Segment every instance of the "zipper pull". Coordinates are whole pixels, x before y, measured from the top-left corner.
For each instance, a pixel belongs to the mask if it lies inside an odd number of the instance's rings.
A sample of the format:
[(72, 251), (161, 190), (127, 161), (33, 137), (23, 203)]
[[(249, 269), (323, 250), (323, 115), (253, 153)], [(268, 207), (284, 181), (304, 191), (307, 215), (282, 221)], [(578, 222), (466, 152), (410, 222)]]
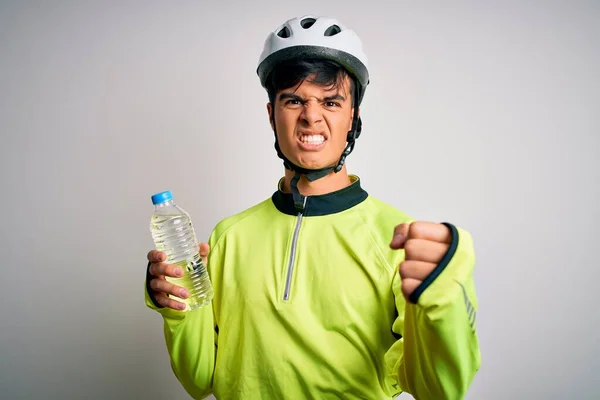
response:
[(307, 198), (300, 193), (298, 189), (297, 184), (300, 178), (300, 175), (297, 171), (295, 175), (291, 181), (291, 186), (294, 203), (296, 210), (300, 216), (304, 211), (307, 199)]
[(296, 209), (298, 213), (298, 215), (302, 215), (304, 213), (306, 206), (307, 201), (307, 197), (300, 194), (296, 195), (294, 192), (294, 204)]
[(307, 201), (308, 197), (304, 196), (301, 195), (302, 200), (303, 199), (301, 204), (297, 203), (295, 203), (296, 209), (298, 211), (298, 215), (300, 216), (305, 213)]

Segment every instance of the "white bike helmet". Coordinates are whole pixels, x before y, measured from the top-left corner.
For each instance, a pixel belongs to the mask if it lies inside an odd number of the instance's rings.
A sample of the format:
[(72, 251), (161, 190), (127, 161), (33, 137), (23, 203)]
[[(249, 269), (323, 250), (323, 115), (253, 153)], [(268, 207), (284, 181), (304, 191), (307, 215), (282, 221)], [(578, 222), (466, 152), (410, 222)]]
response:
[(263, 50), (260, 56), (257, 71), (262, 86), (265, 87), (269, 75), (273, 69), (279, 62), (296, 58), (306, 59), (310, 58), (327, 59), (338, 63), (347, 70), (357, 81), (360, 97), (360, 101), (369, 82), (368, 63), (367, 57), (363, 51), (361, 41), (355, 32), (345, 27), (342, 23), (335, 19), (327, 17), (316, 17), (307, 15), (289, 20), (270, 33), (265, 41)]

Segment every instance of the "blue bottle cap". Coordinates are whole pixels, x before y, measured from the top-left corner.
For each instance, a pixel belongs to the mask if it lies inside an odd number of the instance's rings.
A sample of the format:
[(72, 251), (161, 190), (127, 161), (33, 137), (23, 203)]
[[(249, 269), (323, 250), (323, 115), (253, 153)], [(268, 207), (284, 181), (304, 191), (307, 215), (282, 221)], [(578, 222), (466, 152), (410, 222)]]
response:
[(172, 200), (173, 198), (171, 191), (166, 191), (155, 194), (151, 197), (153, 205), (164, 203), (164, 202)]

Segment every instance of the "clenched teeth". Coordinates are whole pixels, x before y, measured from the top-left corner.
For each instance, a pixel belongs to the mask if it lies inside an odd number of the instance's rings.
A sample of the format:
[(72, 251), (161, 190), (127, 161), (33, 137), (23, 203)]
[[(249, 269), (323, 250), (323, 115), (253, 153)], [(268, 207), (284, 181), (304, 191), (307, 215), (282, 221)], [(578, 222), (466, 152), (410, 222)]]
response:
[(303, 143), (313, 144), (317, 145), (323, 143), (325, 139), (324, 136), (320, 135), (304, 135), (300, 138)]

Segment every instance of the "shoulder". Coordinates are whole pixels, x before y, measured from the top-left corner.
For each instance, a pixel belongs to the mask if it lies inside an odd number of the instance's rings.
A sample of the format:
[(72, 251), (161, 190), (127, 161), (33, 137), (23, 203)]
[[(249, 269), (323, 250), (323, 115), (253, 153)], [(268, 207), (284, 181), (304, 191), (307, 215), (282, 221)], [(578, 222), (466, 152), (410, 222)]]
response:
[(395, 227), (400, 224), (414, 222), (414, 219), (405, 212), (394, 206), (376, 197), (369, 195), (365, 201), (359, 205), (356, 209), (363, 225), (368, 231), (374, 243), (379, 249), (384, 258), (392, 265), (396, 263), (396, 259), (401, 253), (390, 249), (389, 244), (393, 236)]
[(374, 228), (380, 228), (386, 230), (392, 229), (397, 225), (403, 223), (407, 223), (415, 220), (405, 212), (394, 206), (370, 194), (367, 198), (357, 209), (364, 221), (366, 223)]
[(211, 248), (214, 248), (218, 243), (227, 233), (233, 229), (243, 229), (249, 219), (257, 218), (268, 218), (269, 213), (274, 207), (271, 198), (268, 198), (259, 203), (252, 206), (234, 215), (224, 218), (217, 223), (211, 234), (210, 241)]
[(396, 266), (400, 263), (403, 256), (403, 251), (392, 250), (389, 245), (393, 237), (395, 227), (403, 223), (409, 223), (415, 221), (412, 217), (402, 210), (395, 206), (389, 203), (369, 194), (366, 199), (351, 210), (354, 214), (354, 220), (360, 219), (360, 229), (365, 235), (356, 235), (366, 239), (369, 245), (383, 265), (390, 271), (395, 274), (397, 270)]

